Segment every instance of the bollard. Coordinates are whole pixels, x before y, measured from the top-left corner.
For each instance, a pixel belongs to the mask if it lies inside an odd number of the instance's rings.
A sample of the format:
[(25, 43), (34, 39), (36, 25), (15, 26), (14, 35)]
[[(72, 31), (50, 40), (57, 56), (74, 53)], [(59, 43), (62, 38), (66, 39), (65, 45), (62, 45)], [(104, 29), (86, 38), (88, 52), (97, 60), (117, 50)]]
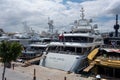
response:
[(14, 69), (15, 64), (13, 62), (12, 66), (13, 64), (13, 71)]
[(67, 77), (64, 77), (64, 80), (67, 80)]
[(34, 69), (34, 73), (33, 80), (36, 80), (36, 69)]

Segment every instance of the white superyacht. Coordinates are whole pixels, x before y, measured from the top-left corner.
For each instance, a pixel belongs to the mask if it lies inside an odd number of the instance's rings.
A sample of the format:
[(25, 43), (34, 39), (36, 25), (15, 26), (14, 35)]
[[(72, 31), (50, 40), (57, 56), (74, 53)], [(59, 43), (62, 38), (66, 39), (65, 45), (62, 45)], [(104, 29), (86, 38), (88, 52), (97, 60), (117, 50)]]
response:
[(46, 67), (58, 69), (71, 72), (78, 72), (85, 68), (87, 65), (87, 56), (90, 50), (94, 49), (95, 47), (99, 47), (103, 42), (101, 35), (99, 34), (97, 29), (93, 26), (91, 25), (91, 21), (84, 18), (84, 11), (82, 7), (81, 12), (81, 19), (76, 21), (75, 20), (75, 25), (71, 31), (69, 32), (65, 32), (61, 34), (60, 35), (59, 37), (60, 41), (58, 42), (51, 42), (48, 47), (44, 53), (46, 55), (44, 55), (45, 57), (44, 58), (40, 60), (40, 65)]

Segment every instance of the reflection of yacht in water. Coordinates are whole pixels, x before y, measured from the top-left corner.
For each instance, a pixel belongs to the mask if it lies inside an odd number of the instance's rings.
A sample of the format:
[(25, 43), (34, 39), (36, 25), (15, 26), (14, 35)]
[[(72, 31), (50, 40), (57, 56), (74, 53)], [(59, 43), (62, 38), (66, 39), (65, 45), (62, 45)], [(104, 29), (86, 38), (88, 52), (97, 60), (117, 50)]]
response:
[(73, 31), (67, 32), (60, 34), (59, 39), (61, 40), (58, 42), (51, 42), (46, 50), (47, 51), (43, 54), (46, 54), (46, 58), (45, 56), (40, 62), (40, 65), (43, 66), (47, 67), (54, 68), (66, 71), (75, 72), (77, 72), (81, 70), (86, 67), (87, 63), (86, 56), (87, 58), (87, 53), (92, 49), (96, 47), (98, 47), (102, 44), (102, 40), (101, 36), (98, 32), (98, 30), (96, 30), (95, 26), (93, 26), (91, 25), (89, 20), (85, 19), (84, 20), (84, 15), (83, 11), (84, 13), (83, 7), (81, 10), (82, 16), (81, 14), (82, 19), (75, 21), (75, 25), (73, 29), (71, 30)]

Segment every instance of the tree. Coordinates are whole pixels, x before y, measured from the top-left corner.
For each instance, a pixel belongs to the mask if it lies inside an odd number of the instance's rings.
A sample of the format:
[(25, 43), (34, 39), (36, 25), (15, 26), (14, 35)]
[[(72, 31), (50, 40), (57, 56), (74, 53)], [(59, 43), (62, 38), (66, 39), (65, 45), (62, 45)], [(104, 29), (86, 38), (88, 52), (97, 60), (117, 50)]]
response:
[(0, 44), (0, 55), (1, 61), (4, 65), (2, 76), (2, 80), (4, 80), (5, 70), (8, 63), (11, 63), (11, 61), (15, 61), (21, 53), (22, 51), (22, 45), (17, 42), (16, 42), (2, 41)]

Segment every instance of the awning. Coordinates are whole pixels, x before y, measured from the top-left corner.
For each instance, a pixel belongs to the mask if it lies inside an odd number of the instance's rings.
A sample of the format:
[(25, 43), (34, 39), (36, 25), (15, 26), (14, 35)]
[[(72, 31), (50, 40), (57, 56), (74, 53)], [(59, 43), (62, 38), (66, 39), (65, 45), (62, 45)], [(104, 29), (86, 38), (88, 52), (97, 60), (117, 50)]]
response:
[(89, 60), (93, 60), (93, 59), (98, 52), (99, 50), (99, 48), (95, 48), (94, 50), (89, 53), (88, 58)]

